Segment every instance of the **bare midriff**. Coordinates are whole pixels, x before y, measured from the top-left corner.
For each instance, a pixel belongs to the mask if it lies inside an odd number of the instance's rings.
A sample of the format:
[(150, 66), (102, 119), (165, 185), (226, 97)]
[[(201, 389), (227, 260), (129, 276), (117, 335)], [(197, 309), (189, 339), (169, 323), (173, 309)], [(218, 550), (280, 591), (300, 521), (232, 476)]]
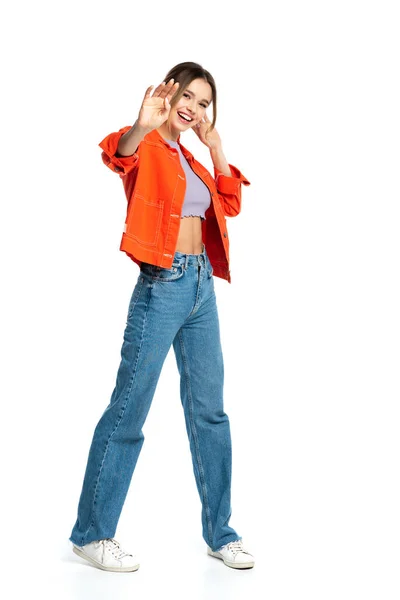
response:
[(180, 227), (176, 249), (178, 252), (189, 254), (199, 254), (203, 251), (202, 230), (202, 222), (200, 216), (185, 216), (180, 219)]

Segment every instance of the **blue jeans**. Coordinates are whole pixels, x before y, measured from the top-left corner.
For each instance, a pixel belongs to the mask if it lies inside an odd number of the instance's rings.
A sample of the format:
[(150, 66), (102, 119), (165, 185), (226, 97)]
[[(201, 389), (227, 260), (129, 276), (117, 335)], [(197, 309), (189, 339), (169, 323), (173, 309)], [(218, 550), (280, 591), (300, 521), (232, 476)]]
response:
[(114, 389), (109, 403), (96, 426), (89, 453), (78, 509), (78, 515), (69, 540), (80, 547), (95, 540), (114, 537), (117, 525), (144, 439), (142, 430), (153, 398), (164, 361), (172, 343), (180, 375), (180, 390), (196, 483), (202, 506), (202, 536), (214, 552), (229, 542), (242, 538), (228, 525), (231, 514), (231, 441), (229, 420), (223, 406), (223, 384), (224, 372), (217, 307), (211, 264), (203, 245), (203, 252), (199, 255), (176, 252), (170, 270), (143, 262), (129, 305), (119, 368)]

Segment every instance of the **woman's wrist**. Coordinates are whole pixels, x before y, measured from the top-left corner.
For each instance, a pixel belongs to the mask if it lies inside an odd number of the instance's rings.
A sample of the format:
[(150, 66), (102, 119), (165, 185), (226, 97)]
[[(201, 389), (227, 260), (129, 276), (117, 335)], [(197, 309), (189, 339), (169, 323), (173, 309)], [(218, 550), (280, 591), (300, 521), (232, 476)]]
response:
[(222, 173), (227, 176), (232, 176), (231, 170), (224, 154), (221, 145), (219, 145), (215, 148), (211, 148), (210, 151), (211, 158), (214, 166), (217, 169)]
[(137, 119), (134, 124), (133, 127), (136, 132), (144, 136), (152, 131), (152, 129), (148, 127), (146, 127), (140, 124), (139, 120)]
[(117, 153), (120, 156), (131, 156), (136, 152), (139, 145), (147, 133), (151, 132), (151, 129), (143, 127), (137, 120), (133, 125), (130, 130), (124, 133), (121, 137), (118, 144)]
[(210, 148), (210, 152), (219, 153), (223, 153), (222, 146), (220, 143), (219, 145), (218, 145), (211, 147)]

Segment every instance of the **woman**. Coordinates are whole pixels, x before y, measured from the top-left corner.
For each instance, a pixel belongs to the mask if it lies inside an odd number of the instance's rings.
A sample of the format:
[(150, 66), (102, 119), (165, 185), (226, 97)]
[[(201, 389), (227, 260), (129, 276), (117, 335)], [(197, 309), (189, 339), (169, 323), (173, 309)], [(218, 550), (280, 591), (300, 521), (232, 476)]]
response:
[[(225, 217), (239, 214), (241, 202), (241, 184), (250, 185), (237, 168), (227, 163), (216, 127), (216, 89), (213, 77), (197, 63), (185, 62), (175, 66), (160, 85), (147, 89), (135, 124), (108, 135), (100, 144), (103, 162), (113, 171), (120, 174), (128, 201), (127, 215), (120, 248), (141, 268), (130, 302), (116, 383), (110, 402), (96, 426), (91, 446), (78, 508), (78, 516), (70, 537), (74, 552), (101, 569), (112, 571), (134, 571), (140, 567), (136, 557), (122, 550), (114, 535), (134, 470), (144, 439), (142, 429), (152, 401), (164, 360), (173, 344), (181, 380), (181, 395), (196, 482), (202, 505), (202, 531), (209, 555), (222, 559), (226, 565), (235, 568), (252, 568), (255, 560), (244, 548), (241, 538), (229, 524), (231, 512), (231, 444), (229, 420), (223, 408), (223, 363), (213, 274), (230, 282), (229, 263), (229, 245)], [(180, 144), (180, 135), (191, 128), (209, 149), (214, 168), (214, 177)], [(205, 110), (213, 103), (213, 122), (209, 120)]]

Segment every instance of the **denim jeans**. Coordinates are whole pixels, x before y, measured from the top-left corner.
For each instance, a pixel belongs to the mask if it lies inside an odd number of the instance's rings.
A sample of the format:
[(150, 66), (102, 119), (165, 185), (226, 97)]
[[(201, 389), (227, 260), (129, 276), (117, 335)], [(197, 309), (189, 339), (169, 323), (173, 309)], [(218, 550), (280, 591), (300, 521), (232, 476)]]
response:
[(143, 263), (130, 300), (116, 384), (109, 403), (96, 426), (91, 445), (78, 507), (77, 519), (69, 539), (75, 544), (81, 546), (96, 540), (114, 537), (117, 525), (144, 439), (142, 429), (149, 411), (164, 361), (172, 344), (174, 349), (180, 376), (180, 390), (196, 483), (201, 502), (202, 536), (214, 552), (229, 542), (242, 538), (228, 525), (231, 514), (231, 441), (229, 420), (223, 406), (223, 384), (224, 372), (217, 307), (211, 264), (204, 246), (201, 254), (186, 254), (176, 251), (171, 269)]

